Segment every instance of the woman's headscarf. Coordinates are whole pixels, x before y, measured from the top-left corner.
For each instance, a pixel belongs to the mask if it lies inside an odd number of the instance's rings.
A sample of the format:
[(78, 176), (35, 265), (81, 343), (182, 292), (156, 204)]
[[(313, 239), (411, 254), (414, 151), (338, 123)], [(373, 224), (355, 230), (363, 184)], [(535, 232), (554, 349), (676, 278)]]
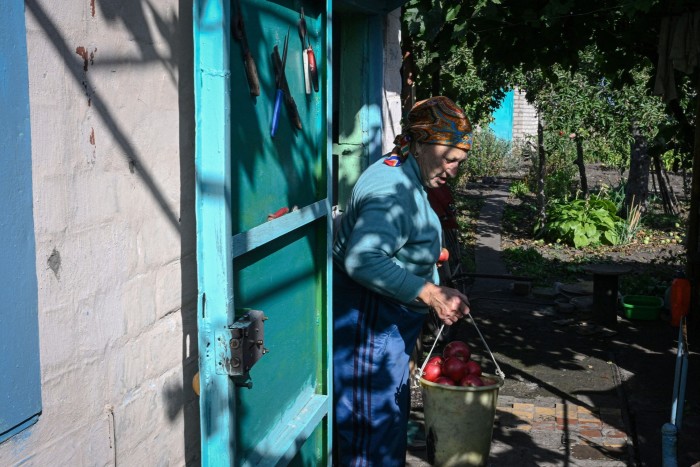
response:
[(463, 110), (447, 97), (437, 96), (416, 103), (408, 113), (404, 133), (409, 133), (413, 141), (430, 144), (437, 144), (456, 147), (465, 150), (470, 150), (472, 143), (472, 130), (471, 125)]
[(448, 98), (443, 96), (436, 96), (416, 103), (408, 113), (403, 133), (397, 136), (394, 142), (396, 146), (390, 156), (386, 158), (385, 163), (394, 166), (400, 165), (408, 155), (410, 142), (414, 141), (429, 144), (437, 144), (454, 147), (468, 151), (472, 145), (472, 130), (471, 125), (464, 111)]

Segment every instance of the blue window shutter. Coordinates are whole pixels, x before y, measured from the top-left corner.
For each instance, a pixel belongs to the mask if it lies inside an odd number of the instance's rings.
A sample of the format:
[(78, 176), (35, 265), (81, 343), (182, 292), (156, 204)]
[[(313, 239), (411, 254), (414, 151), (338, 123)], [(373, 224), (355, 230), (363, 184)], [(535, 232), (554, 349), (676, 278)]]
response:
[(32, 206), (32, 179), (26, 38), (23, 2), (0, 2), (0, 44), (4, 44), (0, 56), (0, 123), (0, 160), (2, 164), (0, 177), (0, 376), (0, 442), (34, 423), (41, 411), (41, 392), (38, 323), (38, 293), (35, 260), (35, 248)]

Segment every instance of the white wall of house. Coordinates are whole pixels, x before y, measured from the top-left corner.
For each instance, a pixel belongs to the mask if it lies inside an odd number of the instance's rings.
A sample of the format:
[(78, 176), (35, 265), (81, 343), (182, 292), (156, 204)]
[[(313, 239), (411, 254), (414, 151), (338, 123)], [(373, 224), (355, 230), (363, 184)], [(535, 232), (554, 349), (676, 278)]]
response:
[(43, 414), (35, 425), (0, 445), (0, 465), (73, 466), (124, 465), (182, 465), (187, 461), (195, 463), (199, 445), (198, 403), (190, 382), (196, 369), (196, 276), (193, 198), (194, 194), (191, 2), (176, 0), (153, 2), (124, 2), (28, 0), (25, 5), (30, 96), (34, 212), (37, 264)]
[(400, 70), (402, 64), (401, 39), (401, 19), (400, 15), (401, 9), (399, 8), (388, 14), (385, 20), (384, 43), (384, 83), (382, 109), (383, 124), (382, 147), (382, 153), (385, 154), (393, 149), (395, 137), (401, 132), (401, 88), (402, 82)]

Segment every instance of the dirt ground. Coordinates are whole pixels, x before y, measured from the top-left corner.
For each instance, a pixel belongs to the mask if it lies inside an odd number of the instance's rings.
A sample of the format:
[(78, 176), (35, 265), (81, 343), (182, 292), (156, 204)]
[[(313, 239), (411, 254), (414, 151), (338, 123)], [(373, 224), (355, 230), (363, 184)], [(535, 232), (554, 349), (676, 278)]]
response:
[[(550, 244), (532, 237), (536, 217), (534, 209), (536, 202), (533, 194), (522, 198), (508, 198), (502, 234), (502, 250), (513, 248), (532, 248), (541, 254), (554, 268), (540, 278), (545, 282), (550, 282), (553, 276), (574, 279), (581, 274), (580, 266), (593, 262), (609, 262), (628, 266), (631, 272), (621, 279), (622, 293), (629, 293), (629, 289), (644, 289), (651, 294), (663, 294), (663, 290), (673, 278), (683, 273), (685, 261), (685, 236), (687, 211), (689, 206), (682, 174), (668, 173), (674, 195), (678, 201), (679, 216), (665, 215), (655, 200), (658, 196), (651, 184), (647, 210), (643, 215), (640, 227), (632, 244), (576, 249), (564, 245)], [(626, 175), (597, 165), (590, 165), (587, 169), (590, 190), (594, 192), (602, 187), (613, 190)], [(515, 272), (524, 272), (516, 267)]]

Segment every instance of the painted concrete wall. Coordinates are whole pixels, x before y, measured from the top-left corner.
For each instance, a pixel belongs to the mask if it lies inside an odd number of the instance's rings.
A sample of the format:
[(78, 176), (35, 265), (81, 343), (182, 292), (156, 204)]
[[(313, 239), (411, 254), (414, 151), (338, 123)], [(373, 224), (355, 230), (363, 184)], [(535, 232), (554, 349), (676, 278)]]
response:
[(170, 465), (197, 464), (199, 446), (198, 403), (190, 385), (196, 366), (196, 278), (194, 226), (193, 119), (191, 2), (177, 0), (120, 2), (29, 0), (25, 1), (31, 118), (33, 198), (38, 285), (39, 331), (43, 412), (35, 425), (0, 445), (0, 465), (62, 466), (97, 465)]

